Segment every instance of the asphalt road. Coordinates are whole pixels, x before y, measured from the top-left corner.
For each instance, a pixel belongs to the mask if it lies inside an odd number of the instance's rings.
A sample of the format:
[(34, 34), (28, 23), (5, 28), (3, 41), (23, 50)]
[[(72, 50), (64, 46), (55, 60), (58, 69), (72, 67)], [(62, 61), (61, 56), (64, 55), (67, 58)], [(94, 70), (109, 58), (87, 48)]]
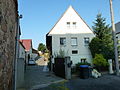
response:
[(66, 85), (69, 89), (70, 90), (120, 90), (120, 76), (110, 75), (105, 75), (97, 79), (92, 78), (86, 79), (81, 79), (77, 77), (77, 78), (71, 80), (66, 83), (65, 82), (65, 87)]

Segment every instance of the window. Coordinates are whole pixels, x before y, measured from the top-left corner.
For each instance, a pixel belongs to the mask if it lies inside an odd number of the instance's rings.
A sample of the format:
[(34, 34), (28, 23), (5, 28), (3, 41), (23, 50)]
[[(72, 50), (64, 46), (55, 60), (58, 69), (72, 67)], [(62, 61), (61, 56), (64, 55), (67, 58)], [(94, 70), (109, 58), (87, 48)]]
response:
[(67, 27), (70, 28), (70, 22), (67, 22)]
[(72, 50), (72, 54), (78, 54), (78, 50)]
[(81, 58), (81, 63), (85, 63), (86, 62), (86, 58)]
[(89, 43), (89, 37), (85, 37), (84, 40), (85, 45), (88, 45)]
[(73, 46), (77, 46), (77, 38), (75, 37), (73, 38), (71, 38), (71, 45)]
[(73, 22), (73, 28), (76, 28), (76, 22)]
[(66, 45), (66, 38), (60, 38), (60, 45)]
[(73, 25), (76, 25), (76, 22), (73, 22)]

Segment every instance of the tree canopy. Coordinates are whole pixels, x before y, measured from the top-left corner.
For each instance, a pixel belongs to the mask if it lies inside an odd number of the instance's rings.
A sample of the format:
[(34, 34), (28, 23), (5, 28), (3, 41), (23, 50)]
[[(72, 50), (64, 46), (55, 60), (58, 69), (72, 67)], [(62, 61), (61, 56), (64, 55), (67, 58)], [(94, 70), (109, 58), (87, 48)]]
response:
[(95, 54), (102, 54), (104, 58), (108, 60), (109, 59), (113, 59), (114, 57), (113, 45), (112, 34), (111, 27), (110, 29), (109, 25), (106, 25), (105, 18), (103, 18), (101, 14), (98, 14), (95, 21), (94, 23), (93, 21), (94, 25), (93, 27), (92, 27), (96, 37), (94, 37), (91, 41), (89, 45), (89, 47), (91, 51), (93, 58), (95, 57)]
[(42, 43), (41, 42), (38, 46), (38, 50), (44, 52), (45, 52), (46, 48), (46, 46)]

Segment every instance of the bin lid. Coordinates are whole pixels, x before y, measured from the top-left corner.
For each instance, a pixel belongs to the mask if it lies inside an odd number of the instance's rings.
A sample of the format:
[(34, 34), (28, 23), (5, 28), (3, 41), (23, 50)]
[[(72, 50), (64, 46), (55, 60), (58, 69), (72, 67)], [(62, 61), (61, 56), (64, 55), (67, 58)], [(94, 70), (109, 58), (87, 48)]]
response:
[(80, 67), (85, 68), (86, 67), (90, 67), (87, 65), (80, 65)]

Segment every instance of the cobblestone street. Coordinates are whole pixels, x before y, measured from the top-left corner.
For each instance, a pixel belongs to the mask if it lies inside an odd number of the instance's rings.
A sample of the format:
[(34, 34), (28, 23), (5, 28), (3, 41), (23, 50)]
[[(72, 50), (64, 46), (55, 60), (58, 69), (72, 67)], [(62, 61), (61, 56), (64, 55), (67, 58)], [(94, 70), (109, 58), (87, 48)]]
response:
[(48, 84), (52, 83), (53, 82), (64, 80), (65, 79), (60, 78), (56, 76), (52, 73), (48, 71), (45, 71), (43, 70), (46, 65), (46, 62), (48, 61), (44, 61), (43, 57), (42, 59), (40, 58), (37, 62), (37, 64), (39, 63), (39, 65), (38, 65), (33, 66), (35, 65), (28, 65), (26, 68), (25, 76), (25, 80), (24, 89), (27, 90), (32, 90), (39, 87), (43, 87), (47, 85)]

